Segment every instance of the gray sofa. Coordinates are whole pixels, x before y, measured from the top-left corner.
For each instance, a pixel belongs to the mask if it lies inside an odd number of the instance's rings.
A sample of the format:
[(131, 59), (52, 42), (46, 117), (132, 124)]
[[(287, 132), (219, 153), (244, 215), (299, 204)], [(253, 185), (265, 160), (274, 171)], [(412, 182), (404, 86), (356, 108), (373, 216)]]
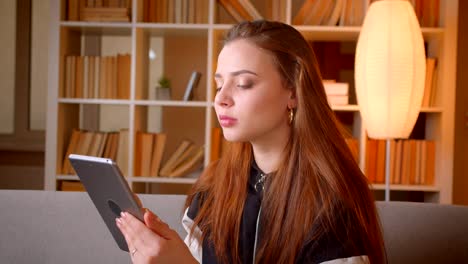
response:
[[(0, 263), (129, 263), (130, 259), (127, 253), (119, 250), (91, 201), (86, 193), (0, 190)], [(428, 204), (404, 203), (393, 202), (389, 203), (377, 202), (383, 228), (389, 263), (468, 263), (468, 207)], [(145, 207), (151, 209), (178, 231), (181, 236), (186, 236), (180, 224), (185, 197), (176, 195), (139, 195)]]

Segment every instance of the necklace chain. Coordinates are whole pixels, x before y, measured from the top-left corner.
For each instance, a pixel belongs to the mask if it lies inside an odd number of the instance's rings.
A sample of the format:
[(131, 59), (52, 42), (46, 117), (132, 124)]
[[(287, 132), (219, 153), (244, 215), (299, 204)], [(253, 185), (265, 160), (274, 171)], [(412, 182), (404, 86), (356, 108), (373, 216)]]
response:
[(254, 186), (256, 191), (259, 192), (259, 188), (261, 185), (261, 190), (264, 191), (264, 183), (266, 179), (267, 174), (262, 173), (261, 172), (260, 177), (257, 182), (256, 182)]

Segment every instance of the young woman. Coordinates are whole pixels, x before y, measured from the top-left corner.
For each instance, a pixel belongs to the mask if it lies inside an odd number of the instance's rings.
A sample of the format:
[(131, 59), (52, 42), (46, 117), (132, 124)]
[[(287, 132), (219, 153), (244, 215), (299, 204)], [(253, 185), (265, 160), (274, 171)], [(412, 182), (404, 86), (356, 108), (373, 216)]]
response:
[(116, 221), (128, 241), (134, 263), (257, 263), (385, 263), (383, 240), (373, 198), (367, 182), (353, 158), (338, 127), (338, 123), (327, 101), (315, 56), (310, 46), (300, 33), (290, 26), (282, 23), (265, 21), (242, 22), (234, 27), (227, 33), (224, 46), (219, 56), (215, 78), (217, 89), (215, 100), (215, 109), (226, 140), (233, 142), (229, 151), (220, 160), (210, 164), (193, 188), (187, 200), (187, 208), (183, 223), (189, 233), (184, 244), (171, 229), (150, 212), (146, 212), (144, 225), (127, 213)]

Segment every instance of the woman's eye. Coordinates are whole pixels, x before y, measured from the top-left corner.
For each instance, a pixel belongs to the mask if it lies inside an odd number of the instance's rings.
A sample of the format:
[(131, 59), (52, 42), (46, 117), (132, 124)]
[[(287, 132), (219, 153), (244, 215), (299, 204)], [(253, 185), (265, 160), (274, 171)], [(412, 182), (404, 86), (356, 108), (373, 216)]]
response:
[(239, 84), (236, 86), (243, 89), (247, 89), (252, 88), (253, 84), (249, 83), (250, 84)]
[(221, 87), (217, 87), (216, 90), (216, 92), (219, 92), (221, 89)]

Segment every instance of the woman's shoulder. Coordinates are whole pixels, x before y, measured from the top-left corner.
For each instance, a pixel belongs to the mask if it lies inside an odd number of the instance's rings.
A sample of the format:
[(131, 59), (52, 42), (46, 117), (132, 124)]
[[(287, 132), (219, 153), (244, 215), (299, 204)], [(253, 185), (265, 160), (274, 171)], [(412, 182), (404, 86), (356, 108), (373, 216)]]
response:
[(203, 194), (201, 193), (197, 193), (195, 194), (194, 194), (192, 199), (186, 211), (186, 216), (194, 220), (198, 213), (202, 205), (203, 199)]
[[(297, 263), (324, 263), (331, 264), (346, 263), (350, 264), (359, 263), (370, 263), (364, 249), (356, 246), (352, 243), (347, 243), (346, 241), (339, 239), (335, 236), (327, 234), (317, 241), (310, 242), (305, 245), (301, 251)], [(342, 235), (346, 237), (346, 234)]]
[[(339, 263), (369, 263), (365, 246), (363, 234), (355, 224), (352, 210), (342, 208), (334, 213), (335, 217), (333, 227), (315, 226), (311, 232), (309, 239), (305, 242), (300, 254), (298, 263), (328, 263), (332, 264)], [(318, 229), (323, 231), (318, 237), (311, 239)]]

